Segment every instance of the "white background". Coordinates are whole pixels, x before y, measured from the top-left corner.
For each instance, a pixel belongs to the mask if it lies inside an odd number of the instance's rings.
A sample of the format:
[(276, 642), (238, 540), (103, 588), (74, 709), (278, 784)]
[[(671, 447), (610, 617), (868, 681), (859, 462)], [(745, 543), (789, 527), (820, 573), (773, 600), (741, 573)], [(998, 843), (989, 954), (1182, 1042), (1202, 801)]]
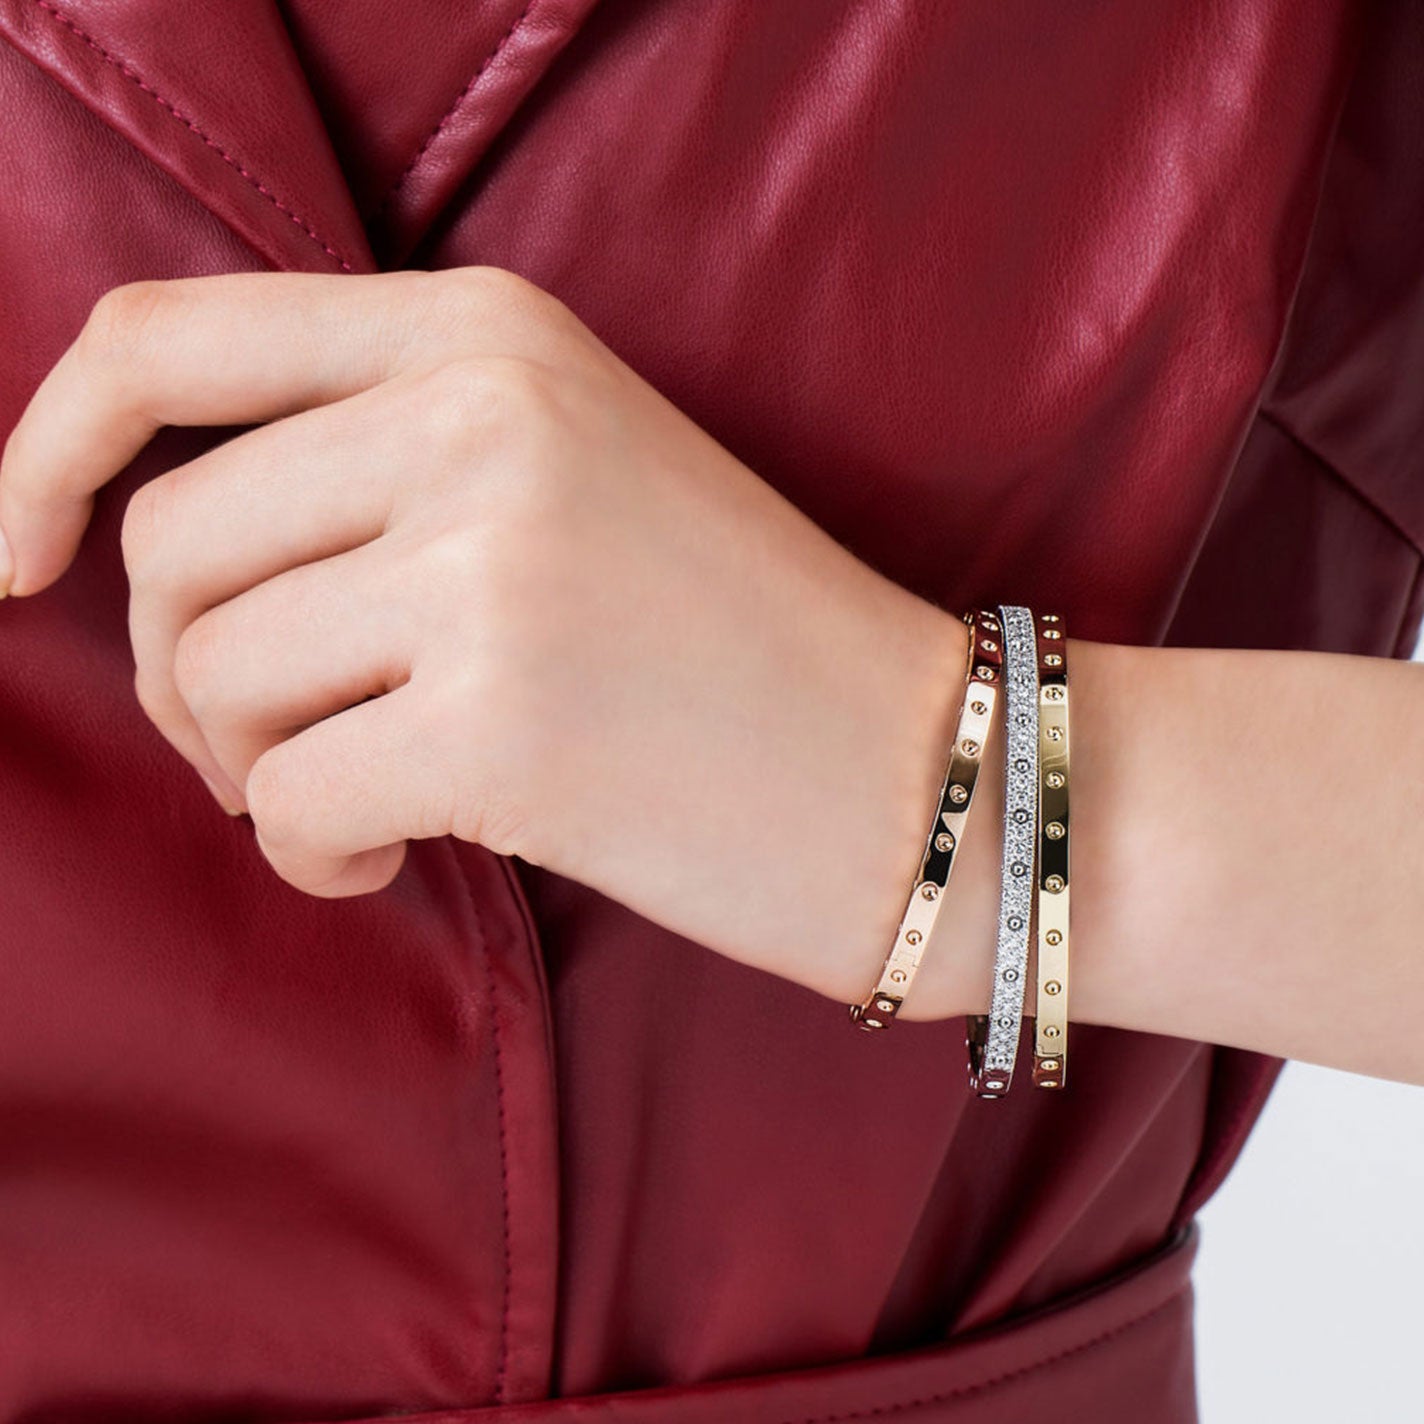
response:
[(1198, 1215), (1203, 1238), (1195, 1267), (1197, 1368), (1201, 1424), (1417, 1424), (1424, 1419), (1424, 1387), (1419, 1364), (1424, 1351), (1424, 1088), (1289, 1061), (1237, 1163)]

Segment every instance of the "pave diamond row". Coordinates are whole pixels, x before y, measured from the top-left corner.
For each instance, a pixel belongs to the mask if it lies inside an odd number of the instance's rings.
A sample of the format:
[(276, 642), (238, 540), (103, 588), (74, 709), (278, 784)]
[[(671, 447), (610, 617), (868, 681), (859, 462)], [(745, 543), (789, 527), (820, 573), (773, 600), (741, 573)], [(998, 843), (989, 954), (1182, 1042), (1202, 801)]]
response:
[(1020, 1037), (1027, 972), (1034, 873), (1039, 760), (1038, 677), (1034, 620), (1028, 607), (1002, 604), (998, 610), (1004, 653), (1006, 779), (1000, 908), (990, 1015), (970, 1018), (970, 1086), (982, 1097), (1002, 1097), (1010, 1087)]

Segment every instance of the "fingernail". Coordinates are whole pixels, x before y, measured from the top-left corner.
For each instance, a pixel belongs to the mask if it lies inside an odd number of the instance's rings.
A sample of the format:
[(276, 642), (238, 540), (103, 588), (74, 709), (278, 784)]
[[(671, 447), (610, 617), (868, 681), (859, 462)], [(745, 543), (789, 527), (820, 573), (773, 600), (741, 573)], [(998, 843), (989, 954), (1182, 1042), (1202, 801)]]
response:
[(242, 814), (241, 808), (232, 806), (222, 793), (221, 794), (216, 786), (205, 774), (200, 772), (199, 775), (207, 786), (216, 801), (229, 816), (237, 816)]
[(0, 530), (0, 598), (8, 596), (14, 575), (14, 564), (13, 555), (2, 530)]

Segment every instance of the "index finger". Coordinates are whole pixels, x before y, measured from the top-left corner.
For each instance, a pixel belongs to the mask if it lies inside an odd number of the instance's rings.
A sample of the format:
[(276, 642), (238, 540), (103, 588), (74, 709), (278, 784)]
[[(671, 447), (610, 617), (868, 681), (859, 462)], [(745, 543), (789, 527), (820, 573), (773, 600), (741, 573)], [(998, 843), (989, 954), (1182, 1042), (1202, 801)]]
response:
[(81, 331), (41, 382), (0, 455), (0, 522), (14, 565), (8, 592), (36, 593), (58, 578), (72, 558), (91, 513), (94, 492), (123, 469), (163, 425), (239, 425), (266, 421), (341, 399), (378, 383), (417, 359), (437, 362), (455, 353), (508, 348), (512, 288), (538, 289), (495, 267), (434, 272), (406, 271), (355, 276), (295, 273), (241, 273), (126, 284), (100, 297)]

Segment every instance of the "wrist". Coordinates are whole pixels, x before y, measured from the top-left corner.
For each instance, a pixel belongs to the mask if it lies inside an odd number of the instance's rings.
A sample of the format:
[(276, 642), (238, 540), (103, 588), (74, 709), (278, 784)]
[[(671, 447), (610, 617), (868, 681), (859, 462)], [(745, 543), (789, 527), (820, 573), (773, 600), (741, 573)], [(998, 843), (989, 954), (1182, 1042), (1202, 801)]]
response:
[[(1087, 1018), (1120, 1012), (1094, 963), (1092, 941), (1114, 935), (1122, 915), (1123, 859), (1134, 833), (1122, 823), (1132, 788), (1124, 784), (1125, 738), (1132, 718), (1123, 693), (1140, 683), (1141, 649), (1069, 638), (1067, 647), (1073, 683), (1075, 979), (1075, 1016)], [(1003, 702), (999, 703), (986, 747), (968, 822), (963, 829), (944, 903), (912, 984), (896, 1017), (906, 1022), (989, 1012), (998, 929), (1005, 786)], [(886, 821), (883, 834), (895, 839), (899, 882), (875, 887), (875, 915), (863, 917), (860, 940), (840, 944), (846, 976), (839, 997), (858, 1003), (876, 981), (921, 862), (949, 756), (960, 704), (968, 629), (961, 619), (936, 610), (952, 653), (947, 659), (919, 665), (917, 699), (926, 710), (906, 724), (903, 745), (911, 791), (901, 799), (898, 816)], [(1035, 984), (1025, 984), (1025, 1015), (1036, 1014)]]
[[(1132, 819), (1138, 802), (1133, 787), (1149, 783), (1132, 740), (1141, 698), (1150, 689), (1156, 650), (1070, 638), (1066, 642), (1071, 692), (1073, 951), (1071, 1018), (1091, 1022), (1127, 1022), (1125, 1004), (1137, 991), (1130, 975), (1102, 971), (1103, 948), (1121, 941), (1128, 925), (1147, 922), (1128, 894), (1133, 884), (1128, 868), (1139, 851), (1143, 827)], [(1004, 710), (1001, 702), (979, 776), (971, 815), (936, 928), (912, 987), (896, 1017), (906, 1021), (990, 1012), (999, 917), (1005, 785)], [(1025, 985), (1024, 1015), (1036, 1015), (1036, 984), (1032, 975)]]
[[(1004, 716), (1002, 690), (976, 780), (970, 813), (960, 835), (943, 904), (910, 989), (896, 1017), (905, 1022), (988, 1012), (992, 991), (993, 965), (999, 913), (1000, 873), (1005, 793)], [(923, 756), (932, 782), (919, 817), (917, 851), (898, 893), (898, 908), (880, 947), (881, 959), (895, 932), (923, 853), (952, 748), (954, 732), (965, 691), (964, 658), (960, 656), (958, 682), (946, 678), (946, 708), (944, 734), (933, 739)], [(877, 959), (865, 977), (859, 998), (871, 987), (881, 967)], [(969, 627), (956, 618), (963, 633), (962, 649), (967, 652)], [(1032, 1008), (1032, 986), (1025, 1007)]]
[[(866, 762), (849, 780), (863, 789), (851, 811), (856, 829), (846, 840), (860, 845), (859, 857), (834, 858), (827, 884), (835, 902), (834, 933), (825, 941), (813, 971), (801, 982), (847, 1005), (862, 1000), (875, 981), (898, 928), (921, 864), (950, 756), (965, 689), (969, 629), (959, 616), (918, 599), (899, 629), (904, 638), (887, 640), (892, 662), (885, 683), (895, 688), (892, 713), (882, 719), (874, 746), (866, 747)], [(941, 1018), (975, 1010), (979, 997), (988, 1002), (997, 914), (998, 838), (1003, 802), (1002, 728), (996, 721), (943, 908), (899, 1017), (906, 1019)]]

